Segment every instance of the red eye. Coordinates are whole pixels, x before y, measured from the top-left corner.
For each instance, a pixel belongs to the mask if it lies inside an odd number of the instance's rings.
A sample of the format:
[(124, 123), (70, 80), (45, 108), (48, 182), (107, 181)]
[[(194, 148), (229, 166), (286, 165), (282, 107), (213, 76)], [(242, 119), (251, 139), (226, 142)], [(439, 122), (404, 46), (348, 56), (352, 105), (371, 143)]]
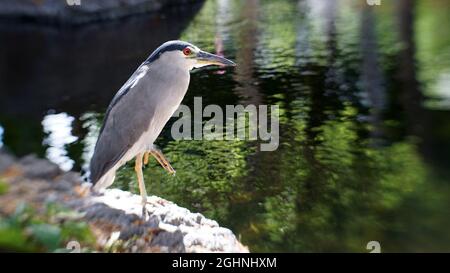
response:
[(190, 48), (187, 47), (183, 49), (183, 51), (184, 55), (188, 56), (189, 55), (192, 53)]

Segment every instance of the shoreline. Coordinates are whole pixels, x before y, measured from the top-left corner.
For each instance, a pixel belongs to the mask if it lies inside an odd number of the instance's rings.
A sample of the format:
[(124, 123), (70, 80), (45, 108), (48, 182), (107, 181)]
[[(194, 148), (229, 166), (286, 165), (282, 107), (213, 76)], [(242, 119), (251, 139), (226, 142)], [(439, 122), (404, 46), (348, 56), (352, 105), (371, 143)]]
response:
[[(149, 215), (144, 221), (141, 215), (142, 209), (140, 196), (135, 194), (117, 189), (107, 189), (99, 194), (92, 193), (90, 189), (90, 183), (83, 182), (79, 174), (75, 172), (64, 172), (56, 165), (44, 159), (40, 159), (33, 155), (29, 155), (19, 159), (5, 152), (0, 150), (0, 181), (7, 186), (4, 193), (0, 195), (0, 215), (7, 216), (14, 214), (20, 204), (25, 203), (33, 208), (37, 213), (45, 214), (45, 207), (49, 204), (54, 204), (72, 210), (79, 215), (79, 220), (86, 222), (95, 238), (95, 251), (104, 252), (134, 252), (169, 252), (173, 253), (224, 252), (244, 253), (249, 251), (247, 247), (241, 244), (231, 230), (220, 226), (216, 221), (209, 219), (198, 213), (194, 213), (171, 202), (156, 196), (149, 196), (147, 208)], [(116, 242), (120, 242), (120, 247), (111, 248)]]

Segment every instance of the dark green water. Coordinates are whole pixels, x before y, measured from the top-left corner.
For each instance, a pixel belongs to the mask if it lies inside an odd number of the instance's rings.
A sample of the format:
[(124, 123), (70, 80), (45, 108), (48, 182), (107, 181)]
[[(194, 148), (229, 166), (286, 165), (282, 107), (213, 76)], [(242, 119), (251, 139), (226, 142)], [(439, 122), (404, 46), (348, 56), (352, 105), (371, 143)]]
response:
[[(189, 41), (208, 51), (221, 53), (239, 63), (235, 70), (193, 72), (189, 91), (183, 103), (193, 107), (194, 96), (202, 96), (204, 104), (277, 104), (280, 108), (280, 146), (275, 152), (260, 152), (258, 141), (173, 141), (170, 136), (170, 123), (157, 140), (178, 174), (171, 178), (153, 159), (144, 172), (148, 191), (216, 219), (221, 225), (231, 228), (252, 251), (322, 252), (368, 252), (365, 245), (370, 241), (380, 241), (382, 251), (450, 251), (450, 38), (445, 27), (450, 25), (450, 1), (382, 1), (382, 5), (370, 8), (364, 1), (275, 1), (264, 0), (230, 1), (211, 0), (199, 7), (195, 7), (174, 26), (170, 19), (181, 17), (175, 12), (159, 18), (138, 18), (68, 30), (23, 26), (16, 29), (0, 27), (1, 46), (0, 89), (0, 142), (20, 156), (32, 152), (51, 159), (67, 169), (83, 170), (92, 151), (105, 109), (113, 95), (139, 64), (154, 48), (165, 40), (178, 38)], [(115, 186), (138, 193), (132, 163), (119, 172)]]

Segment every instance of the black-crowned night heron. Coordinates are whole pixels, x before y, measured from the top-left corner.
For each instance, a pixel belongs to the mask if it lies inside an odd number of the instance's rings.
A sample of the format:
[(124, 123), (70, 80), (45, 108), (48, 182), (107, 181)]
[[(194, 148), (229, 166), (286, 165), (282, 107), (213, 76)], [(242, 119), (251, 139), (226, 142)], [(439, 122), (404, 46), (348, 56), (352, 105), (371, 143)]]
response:
[(117, 93), (108, 107), (90, 164), (90, 178), (95, 191), (109, 186), (113, 183), (117, 169), (131, 159), (136, 158), (135, 165), (142, 202), (145, 208), (147, 195), (142, 172), (142, 165), (147, 163), (149, 154), (153, 155), (160, 164), (171, 174), (175, 172), (161, 151), (154, 146), (154, 142), (169, 119), (179, 106), (188, 88), (191, 69), (209, 65), (234, 66), (233, 62), (222, 57), (208, 53), (189, 43), (181, 41), (168, 41), (155, 50), (147, 60), (143, 62)]

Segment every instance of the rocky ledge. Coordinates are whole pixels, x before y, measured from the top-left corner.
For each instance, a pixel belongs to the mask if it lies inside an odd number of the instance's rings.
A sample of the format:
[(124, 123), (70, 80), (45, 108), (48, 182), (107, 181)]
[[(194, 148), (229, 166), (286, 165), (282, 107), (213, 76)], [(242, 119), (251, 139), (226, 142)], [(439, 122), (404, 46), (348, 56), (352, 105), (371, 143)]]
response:
[(88, 223), (95, 237), (98, 252), (109, 248), (113, 242), (119, 240), (123, 242), (120, 252), (248, 252), (248, 248), (242, 245), (230, 230), (219, 226), (217, 222), (206, 218), (201, 213), (194, 213), (171, 202), (155, 196), (149, 196), (147, 210), (148, 215), (143, 219), (142, 214), (142, 209), (140, 196), (116, 189), (108, 189), (98, 195), (91, 192), (89, 183), (84, 183), (78, 173), (72, 172), (62, 172), (57, 165), (31, 155), (18, 159), (0, 150), (0, 179), (7, 184), (8, 191), (0, 196), (0, 215), (11, 215), (20, 203), (25, 202), (38, 210), (48, 203), (56, 203), (80, 213), (82, 219)]

